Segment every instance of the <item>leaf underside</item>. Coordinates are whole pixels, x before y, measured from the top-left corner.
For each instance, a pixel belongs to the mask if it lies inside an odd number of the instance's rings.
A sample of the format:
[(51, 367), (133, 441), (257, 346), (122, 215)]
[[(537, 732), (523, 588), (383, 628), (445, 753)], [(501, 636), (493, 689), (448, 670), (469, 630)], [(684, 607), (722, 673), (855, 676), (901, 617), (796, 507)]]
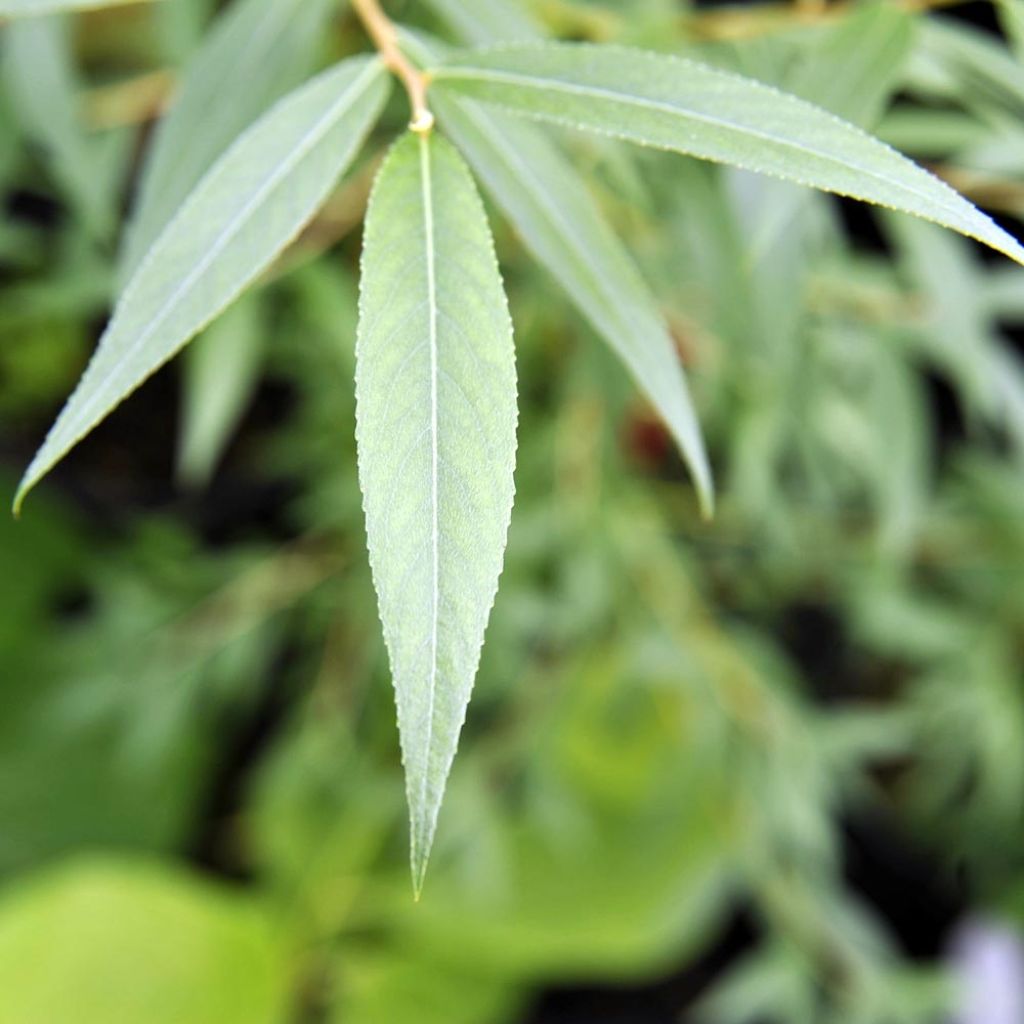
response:
[(464, 718), (501, 569), (514, 492), (513, 476), (516, 442), (516, 383), (511, 324), (488, 225), (470, 173), (453, 147), (436, 133), (423, 137), (408, 134), (395, 145), (378, 174), (367, 216), (361, 279), (356, 381), (359, 469), (373, 573), (395, 689), (410, 815), (412, 872), (417, 893), (421, 887), (443, 793)]
[(942, 181), (868, 134), (809, 103), (762, 84), (683, 59), (615, 46), (553, 43), (535, 45), (517, 44), (459, 55), (433, 72), (433, 89), (474, 98), (537, 119), (623, 138), (633, 142), (733, 165), (888, 207), (930, 220), (978, 240), (1024, 264), (1024, 247)]
[(230, 148), (206, 175), (158, 239), (126, 287), (89, 366), (23, 478), (14, 502), (16, 512), (28, 491), (93, 427), (227, 306), (266, 268), (316, 211), (354, 155), (381, 110), (389, 83), (377, 59), (355, 58), (326, 71), (278, 103)]

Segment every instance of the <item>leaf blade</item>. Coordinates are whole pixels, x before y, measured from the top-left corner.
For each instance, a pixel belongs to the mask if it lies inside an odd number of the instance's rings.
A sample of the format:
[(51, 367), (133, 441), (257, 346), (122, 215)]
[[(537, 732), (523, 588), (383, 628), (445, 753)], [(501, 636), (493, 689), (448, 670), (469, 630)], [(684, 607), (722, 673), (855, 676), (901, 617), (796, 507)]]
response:
[[(214, 22), (204, 42), (186, 68), (171, 111), (161, 120), (143, 166), (138, 200), (127, 231), (121, 256), (120, 277), (125, 282), (189, 193), (233, 140), (282, 96), (299, 84), (312, 62), (311, 45), (330, 12), (328, 0), (245, 0), (230, 6), (225, 14)], [(233, 97), (230, 103), (220, 102), (224, 95)]]
[(87, 369), (19, 485), (14, 505), (16, 513), (29, 490), (94, 426), (242, 292), (266, 268), (315, 211), (350, 160), (376, 118), (387, 95), (387, 80), (379, 60), (355, 58), (325, 72), (280, 102), (237, 141), (203, 179), (139, 267), (122, 296)]
[(1024, 264), (1024, 247), (944, 183), (863, 131), (804, 101), (757, 82), (682, 59), (625, 48), (579, 44), (517, 45), (465, 54), (434, 70), (432, 90), (449, 91), (501, 106), (519, 114), (756, 171), (917, 215), (980, 241)]
[(464, 717), (501, 568), (512, 505), (516, 423), (516, 386), (511, 324), (487, 222), (471, 176), (455, 149), (435, 133), (429, 136), (406, 135), (393, 148), (377, 177), (367, 217), (360, 291), (360, 320), (356, 347), (357, 443), (371, 564), (395, 689), (410, 816), (412, 874), (417, 894), (421, 888), (444, 789)]

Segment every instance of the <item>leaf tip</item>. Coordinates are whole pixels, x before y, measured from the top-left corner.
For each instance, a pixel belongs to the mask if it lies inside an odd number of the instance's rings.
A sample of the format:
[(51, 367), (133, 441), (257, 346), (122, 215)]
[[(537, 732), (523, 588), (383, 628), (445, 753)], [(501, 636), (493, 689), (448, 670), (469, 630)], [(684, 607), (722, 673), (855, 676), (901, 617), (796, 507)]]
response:
[(20, 520), (24, 501), (32, 485), (31, 483), (23, 480), (19, 485), (12, 502), (11, 510), (14, 520)]
[(431, 841), (432, 837), (418, 838), (414, 831), (411, 849), (411, 870), (414, 902), (418, 904), (421, 900), (429, 861)]

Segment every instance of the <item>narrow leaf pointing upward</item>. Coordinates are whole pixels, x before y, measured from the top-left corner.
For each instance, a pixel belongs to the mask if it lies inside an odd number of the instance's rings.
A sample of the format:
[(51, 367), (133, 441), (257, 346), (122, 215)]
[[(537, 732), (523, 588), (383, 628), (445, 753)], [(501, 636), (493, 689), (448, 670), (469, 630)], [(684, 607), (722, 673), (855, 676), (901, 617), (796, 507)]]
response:
[(434, 89), (469, 96), (527, 116), (724, 163), (874, 203), (931, 220), (980, 241), (1024, 264), (1024, 247), (945, 183), (860, 129), (807, 102), (757, 82), (682, 59), (614, 46), (552, 43), (535, 45), (520, 44), (462, 54), (433, 72)]
[(410, 815), (413, 881), (417, 894), (421, 888), (443, 794), (476, 672), (484, 633), (498, 584), (513, 499), (513, 475), (516, 440), (516, 385), (511, 325), (488, 226), (471, 175), (452, 146), (435, 135), (408, 135), (396, 144), (378, 175), (367, 215), (357, 349), (357, 443), (371, 562), (395, 689)]

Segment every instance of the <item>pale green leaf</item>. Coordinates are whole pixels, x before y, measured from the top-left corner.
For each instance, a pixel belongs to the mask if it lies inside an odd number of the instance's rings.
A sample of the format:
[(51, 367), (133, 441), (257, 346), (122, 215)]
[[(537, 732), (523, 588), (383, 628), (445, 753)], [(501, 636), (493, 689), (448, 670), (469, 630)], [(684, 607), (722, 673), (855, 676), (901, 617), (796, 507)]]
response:
[(580, 44), (516, 45), (457, 56), (455, 63), (435, 69), (433, 89), (464, 95), (542, 120), (619, 137), (642, 144), (734, 165), (910, 213), (961, 232), (1024, 264), (1024, 247), (947, 185), (868, 134), (813, 105), (765, 85), (683, 59), (623, 48)]
[(0, 17), (18, 17), (42, 15), (65, 12), (80, 11), (119, 6), (148, 1), (146, 0), (0, 0)]
[(310, 70), (316, 41), (332, 8), (331, 0), (239, 0), (216, 22), (185, 71), (169, 114), (160, 123), (143, 169), (137, 205), (126, 236), (120, 271), (122, 282), (128, 278), (189, 193), (234, 139), (283, 95), (298, 84)]
[(258, 293), (251, 293), (231, 307), (188, 347), (184, 354), (182, 420), (178, 459), (178, 476), (188, 486), (201, 486), (209, 480), (258, 383), (264, 348), (262, 325), (263, 310)]
[(79, 858), (6, 885), (0, 907), (0, 1019), (6, 1024), (129, 1024), (274, 1024), (287, 1018), (289, 1003), (287, 949), (252, 898), (180, 870), (142, 861)]
[(914, 19), (906, 10), (883, 1), (855, 8), (816, 46), (810, 48), (803, 63), (793, 76), (789, 88), (794, 94), (860, 126), (869, 125), (876, 121), (896, 88), (913, 39)]
[(511, 323), (486, 219), (471, 176), (453, 147), (435, 134), (429, 137), (406, 136), (395, 145), (380, 172), (369, 205), (363, 258), (357, 350), (357, 443), (371, 562), (396, 693), (410, 814), (413, 879), (417, 891), (421, 887), (445, 785), (466, 711), (502, 563), (512, 505), (517, 411)]
[(996, 101), (1019, 118), (1024, 112), (1024, 63), (1016, 59), (997, 38), (986, 32), (947, 18), (932, 18), (922, 23), (919, 34), (919, 51), (922, 58), (935, 62), (947, 74), (952, 74), (954, 98), (969, 107), (978, 105), (979, 100), (986, 102)]
[(22, 480), (15, 503), (16, 509), (32, 486), (120, 402), (237, 297), (267, 267), (314, 213), (352, 158), (380, 111), (389, 88), (382, 65), (376, 59), (354, 58), (327, 71), (281, 101), (241, 137), (203, 179), (151, 249), (123, 293), (91, 363)]

